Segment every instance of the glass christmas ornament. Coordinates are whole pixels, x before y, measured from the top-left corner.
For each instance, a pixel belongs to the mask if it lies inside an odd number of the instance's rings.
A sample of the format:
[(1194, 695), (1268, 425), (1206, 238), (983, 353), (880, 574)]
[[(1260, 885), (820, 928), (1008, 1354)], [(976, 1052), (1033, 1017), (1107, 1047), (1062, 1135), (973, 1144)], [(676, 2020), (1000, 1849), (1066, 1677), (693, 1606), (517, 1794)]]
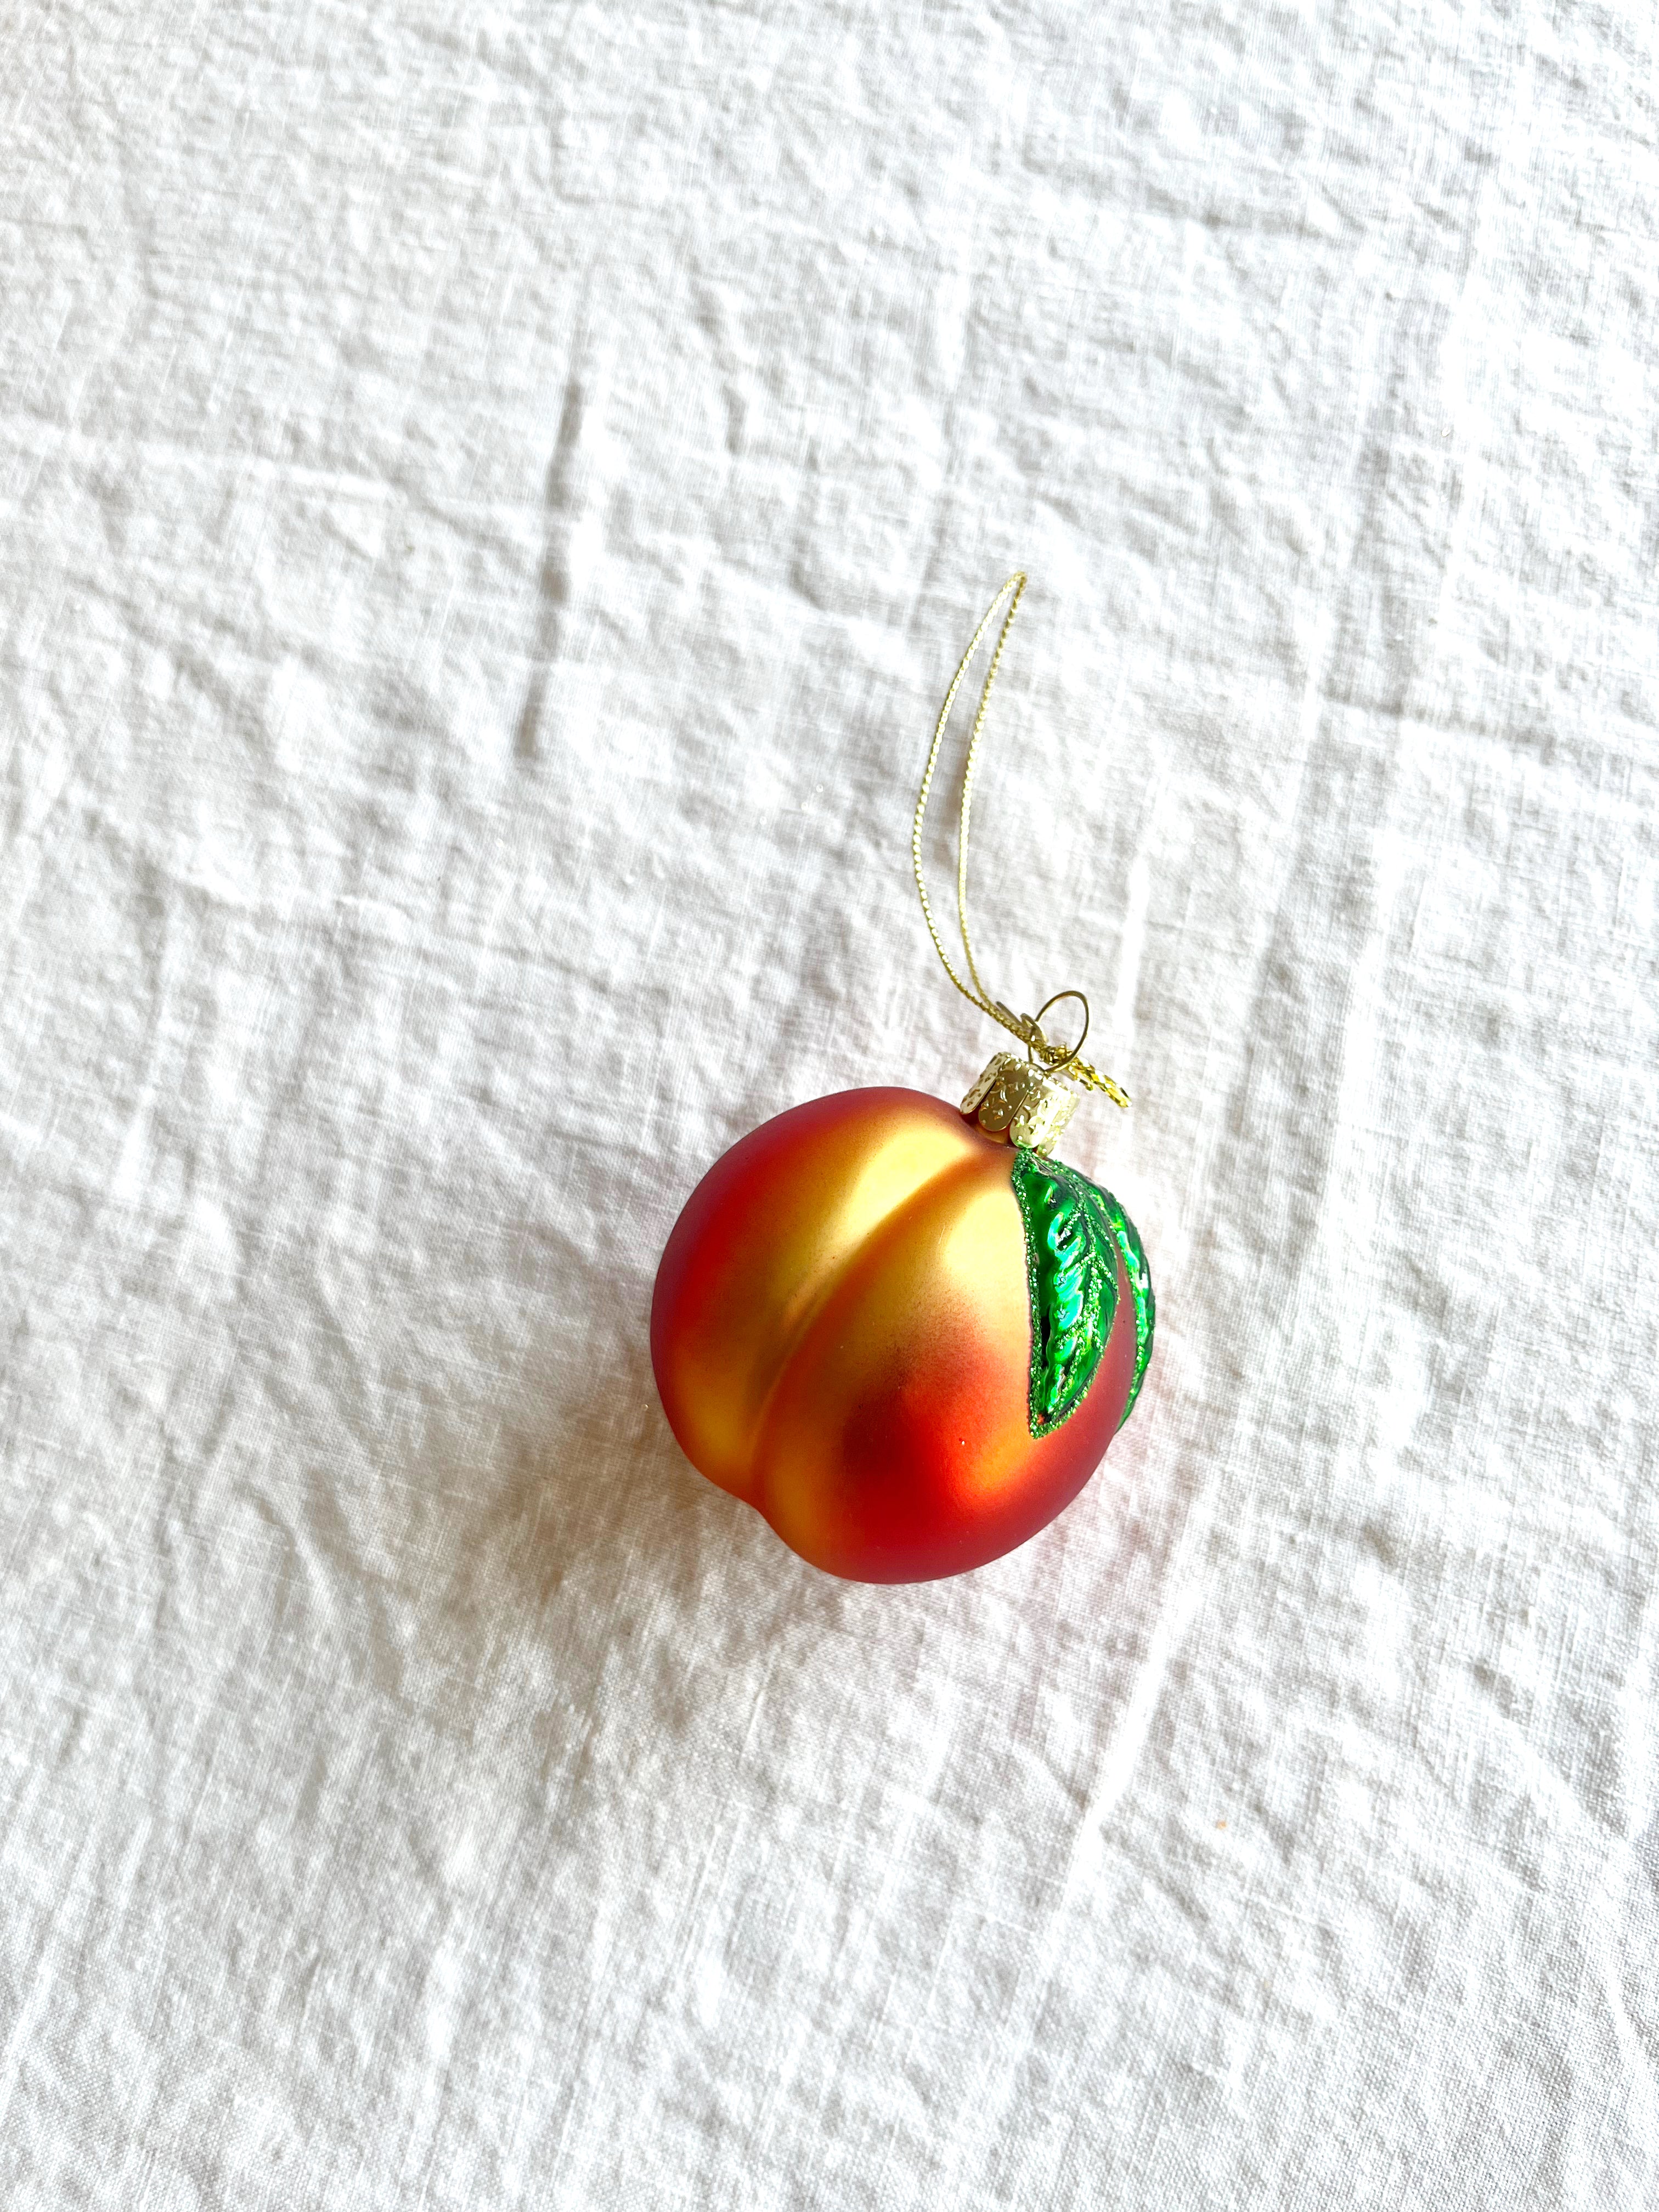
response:
[[(1025, 578), (1017, 574), (998, 592), (954, 675), (936, 726), (913, 822), (912, 861), (927, 929), (951, 981), (1025, 1048), (997, 1053), (958, 1107), (908, 1088), (856, 1089), (792, 1108), (745, 1136), (717, 1162), (690, 1196), (671, 1235), (657, 1273), (651, 1321), (653, 1368), (668, 1423), (695, 1468), (755, 1508), (799, 1556), (834, 1575), (872, 1583), (916, 1582), (965, 1571), (1000, 1557), (1044, 1528), (1081, 1490), (1136, 1401), (1152, 1352), (1155, 1302), (1136, 1230), (1111, 1194), (1051, 1155), (1084, 1088), (1128, 1106), (1122, 1091), (1080, 1058), (1089, 1014), (1082, 993), (1061, 992), (1029, 1018), (990, 998), (980, 979), (967, 919), (967, 852), (975, 765), (991, 690)], [(946, 956), (922, 877), (921, 830), (945, 726), (975, 652), (1007, 602), (968, 746), (959, 815), (957, 890), (968, 981)], [(1073, 1047), (1050, 1042), (1042, 1018), (1067, 998), (1082, 1003), (1083, 1031)]]

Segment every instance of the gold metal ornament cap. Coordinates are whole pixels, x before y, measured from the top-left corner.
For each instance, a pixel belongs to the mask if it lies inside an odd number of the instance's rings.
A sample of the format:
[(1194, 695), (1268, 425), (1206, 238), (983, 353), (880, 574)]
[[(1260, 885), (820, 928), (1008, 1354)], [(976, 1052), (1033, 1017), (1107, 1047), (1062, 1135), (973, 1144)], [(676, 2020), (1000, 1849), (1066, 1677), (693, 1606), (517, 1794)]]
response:
[(1079, 1103), (1076, 1094), (1041, 1067), (1010, 1051), (996, 1052), (961, 1103), (963, 1115), (991, 1138), (1028, 1148), (1043, 1157), (1049, 1155)]

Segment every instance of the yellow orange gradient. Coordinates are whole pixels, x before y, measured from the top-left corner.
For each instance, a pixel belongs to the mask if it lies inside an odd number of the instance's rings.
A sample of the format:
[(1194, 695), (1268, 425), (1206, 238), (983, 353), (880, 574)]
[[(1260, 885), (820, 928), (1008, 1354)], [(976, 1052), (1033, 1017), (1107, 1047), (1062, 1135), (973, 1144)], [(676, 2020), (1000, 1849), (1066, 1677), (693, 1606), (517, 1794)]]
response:
[(1093, 1384), (1070, 1420), (1041, 1441), (1030, 1437), (1027, 1415), (1030, 1328), (1022, 1222), (1012, 1185), (1012, 1154), (941, 1101), (908, 1090), (872, 1088), (815, 1101), (775, 1117), (726, 1153), (692, 1195), (670, 1237), (658, 1274), (652, 1315), (653, 1364), (666, 1416), (690, 1460), (706, 1477), (755, 1507), (801, 1557), (834, 1574), (871, 1582), (916, 1581), (962, 1571), (998, 1557), (1042, 1528), (1087, 1481), (1121, 1419), (1134, 1369), (1132, 1304), (1120, 1261), (1118, 1317)]

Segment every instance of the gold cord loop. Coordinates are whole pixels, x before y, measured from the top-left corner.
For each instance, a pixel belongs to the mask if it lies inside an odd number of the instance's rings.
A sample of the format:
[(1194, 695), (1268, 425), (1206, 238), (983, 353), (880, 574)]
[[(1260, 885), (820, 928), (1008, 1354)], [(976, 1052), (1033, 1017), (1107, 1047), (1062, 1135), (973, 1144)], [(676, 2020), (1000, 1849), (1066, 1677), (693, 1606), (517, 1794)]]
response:
[[(1030, 1060), (1048, 1075), (1103, 1091), (1122, 1109), (1131, 1103), (1121, 1086), (1079, 1057), (1089, 1027), (1089, 1004), (1082, 991), (1068, 989), (1055, 993), (1034, 1016), (1018, 1015), (988, 994), (979, 973), (969, 927), (967, 887), (971, 801), (980, 743), (993, 687), (1027, 578), (1018, 571), (1002, 585), (977, 627), (946, 691), (933, 736), (913, 819), (912, 853), (915, 878), (927, 927), (945, 970), (960, 994), (1025, 1044)], [(957, 878), (958, 919), (966, 964), (972, 988), (957, 973), (945, 951), (924, 882), (921, 852), (923, 824), (940, 748), (956, 697), (974, 658), (1005, 600), (1008, 603), (981, 691), (967, 749), (959, 805)], [(1084, 1007), (1084, 1027), (1076, 1044), (1069, 1048), (1049, 1042), (1040, 1024), (1050, 1007), (1066, 997), (1078, 999)]]

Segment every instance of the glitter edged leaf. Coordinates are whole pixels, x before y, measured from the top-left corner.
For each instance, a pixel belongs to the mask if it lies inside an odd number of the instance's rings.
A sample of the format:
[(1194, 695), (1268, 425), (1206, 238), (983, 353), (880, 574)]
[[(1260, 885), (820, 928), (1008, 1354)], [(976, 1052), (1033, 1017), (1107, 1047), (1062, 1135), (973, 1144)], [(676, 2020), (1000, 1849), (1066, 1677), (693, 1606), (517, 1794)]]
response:
[(1135, 1403), (1150, 1357), (1155, 1312), (1149, 1273), (1139, 1236), (1115, 1198), (1068, 1166), (1022, 1147), (1016, 1150), (1012, 1177), (1024, 1224), (1031, 1327), (1028, 1425), (1038, 1439), (1061, 1425), (1081, 1403), (1097, 1370), (1117, 1314), (1117, 1259), (1121, 1254), (1134, 1308), (1137, 1361), (1122, 1420)]
[(1138, 1399), (1151, 1357), (1156, 1315), (1155, 1301), (1146, 1254), (1137, 1231), (1111, 1193), (1090, 1186), (1121, 1255), (1133, 1304), (1136, 1334), (1136, 1356), (1133, 1376), (1119, 1427), (1127, 1421)]
[(1108, 1220), (1088, 1200), (1095, 1188), (1065, 1165), (1020, 1146), (1016, 1152), (1012, 1176), (1024, 1229), (1031, 1323), (1029, 1424), (1032, 1436), (1041, 1438), (1061, 1425), (1080, 1403), (1094, 1378), (1109, 1337), (1116, 1307), (1116, 1246)]

